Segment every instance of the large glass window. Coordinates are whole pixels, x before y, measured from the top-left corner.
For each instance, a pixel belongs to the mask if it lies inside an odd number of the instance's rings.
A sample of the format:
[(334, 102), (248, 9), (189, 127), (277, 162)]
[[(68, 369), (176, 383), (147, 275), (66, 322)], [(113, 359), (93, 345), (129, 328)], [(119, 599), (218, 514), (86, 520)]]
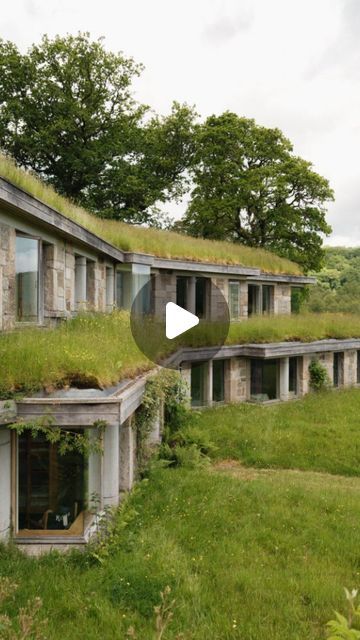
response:
[(20, 322), (37, 322), (39, 314), (39, 242), (37, 239), (25, 236), (17, 235), (16, 240), (16, 319)]
[(251, 399), (261, 402), (262, 401), (275, 400), (278, 396), (278, 360), (273, 359), (271, 360), (265, 360), (255, 359), (251, 361)]
[(269, 314), (273, 312), (274, 290), (274, 286), (272, 285), (262, 285), (262, 313), (265, 314)]
[(230, 320), (238, 320), (240, 315), (240, 306), (239, 302), (240, 290), (240, 283), (237, 281), (229, 282), (229, 308)]
[(260, 291), (261, 289), (259, 285), (248, 285), (248, 315), (250, 316), (255, 315), (260, 313)]
[(343, 383), (343, 376), (344, 356), (343, 352), (335, 352), (333, 355), (333, 383), (335, 387), (340, 387)]
[(176, 279), (176, 304), (183, 308), (187, 309), (187, 288), (188, 278), (185, 276), (178, 276)]
[(295, 394), (296, 396), (297, 392), (298, 381), (297, 368), (298, 370), (297, 362), (297, 358), (295, 357), (290, 357), (289, 360), (289, 392)]
[(37, 530), (42, 532), (55, 531), (80, 536), (83, 532), (83, 525), (87, 479), (87, 464), (82, 454), (78, 452), (69, 452), (61, 456), (58, 443), (50, 443), (42, 434), (35, 437), (27, 431), (18, 436), (18, 528), (20, 533)]
[(224, 390), (225, 384), (224, 386), (225, 372), (225, 365), (224, 360), (213, 360), (213, 383), (212, 396), (213, 402), (224, 402)]
[(191, 367), (191, 403), (193, 407), (200, 406), (205, 406), (205, 396), (207, 373), (207, 363), (194, 363)]
[(195, 313), (198, 317), (203, 318), (206, 316), (206, 305), (207, 283), (208, 278), (202, 277), (196, 277), (196, 304)]

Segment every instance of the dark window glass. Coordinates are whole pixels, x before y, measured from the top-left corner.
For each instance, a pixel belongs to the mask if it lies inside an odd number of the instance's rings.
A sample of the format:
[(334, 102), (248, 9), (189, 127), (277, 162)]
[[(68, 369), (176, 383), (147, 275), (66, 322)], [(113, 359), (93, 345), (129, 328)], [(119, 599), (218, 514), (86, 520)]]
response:
[(289, 360), (289, 392), (291, 392), (295, 394), (297, 394), (297, 358), (295, 357), (290, 357)]
[(272, 400), (277, 398), (278, 360), (261, 360), (255, 359), (251, 361), (251, 397), (253, 400), (262, 401)]
[(336, 352), (338, 353), (334, 353), (333, 360), (333, 383), (335, 387), (340, 387), (343, 383), (343, 353), (341, 352)]
[(225, 364), (223, 360), (213, 360), (213, 390), (212, 397), (214, 402), (220, 402), (224, 401), (224, 378)]
[(83, 512), (85, 508), (85, 489), (86, 467), (84, 456), (78, 452), (69, 452), (61, 456), (58, 443), (50, 443), (43, 434), (34, 437), (26, 430), (18, 439), (19, 459), (19, 484), (18, 513), (19, 529), (46, 530), (71, 530), (75, 534), (82, 535), (83, 525)]
[(207, 278), (202, 277), (198, 277), (196, 280), (196, 305), (195, 314), (200, 317), (205, 317), (206, 311), (206, 298)]
[(39, 241), (33, 238), (22, 236), (16, 236), (16, 243), (16, 317), (18, 322), (37, 322), (38, 318), (39, 296), (38, 292), (39, 284)]
[(272, 313), (273, 309), (274, 288), (273, 285), (263, 285), (262, 288), (262, 310), (263, 314), (268, 314)]
[(360, 384), (360, 351), (357, 351), (357, 383)]
[(191, 369), (191, 400), (192, 406), (205, 406), (205, 388), (207, 368), (207, 363), (193, 363)]
[(176, 304), (183, 308), (187, 309), (187, 286), (188, 278), (185, 276), (178, 276), (176, 280)]
[(255, 315), (259, 313), (260, 301), (260, 287), (257, 285), (248, 285), (248, 315), (250, 316)]

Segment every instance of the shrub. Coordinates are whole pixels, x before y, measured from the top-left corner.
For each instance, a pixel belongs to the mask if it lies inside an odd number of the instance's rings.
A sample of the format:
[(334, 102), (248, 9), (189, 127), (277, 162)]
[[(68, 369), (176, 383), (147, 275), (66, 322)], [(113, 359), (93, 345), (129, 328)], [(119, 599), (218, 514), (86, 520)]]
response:
[(309, 367), (310, 381), (310, 385), (313, 390), (318, 391), (325, 389), (329, 386), (330, 383), (327, 371), (324, 365), (322, 365), (318, 360), (314, 360), (310, 363)]

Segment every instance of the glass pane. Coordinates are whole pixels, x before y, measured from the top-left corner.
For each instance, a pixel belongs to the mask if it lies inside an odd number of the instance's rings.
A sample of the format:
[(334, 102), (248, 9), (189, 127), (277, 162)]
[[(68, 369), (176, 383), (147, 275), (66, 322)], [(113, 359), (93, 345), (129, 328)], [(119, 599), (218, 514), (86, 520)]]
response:
[(290, 358), (289, 359), (289, 391), (296, 394), (297, 392), (297, 359), (296, 357), (292, 357)]
[(337, 352), (339, 353), (334, 353), (333, 366), (333, 383), (335, 387), (336, 387), (340, 386), (343, 382), (343, 353), (341, 352)]
[(272, 312), (273, 302), (273, 286), (271, 285), (263, 285), (262, 288), (262, 310), (264, 314), (269, 314)]
[(74, 534), (82, 534), (83, 525), (83, 513), (85, 508), (86, 464), (83, 455), (78, 452), (69, 452), (64, 455), (60, 455), (57, 443), (52, 444), (47, 441), (44, 435), (33, 437), (28, 431), (18, 437), (19, 461), (19, 489), (18, 508), (19, 530), (48, 530), (67, 531)]
[(357, 351), (357, 383), (360, 384), (360, 351)]
[(229, 282), (229, 304), (230, 320), (237, 320), (240, 314), (239, 303), (239, 282)]
[(204, 317), (206, 310), (206, 285), (207, 279), (203, 277), (197, 277), (196, 280), (196, 307), (195, 314), (200, 317)]
[(278, 360), (251, 360), (251, 399), (258, 401), (263, 401), (272, 400), (277, 398)]
[(191, 371), (191, 402), (192, 406), (205, 406), (205, 384), (207, 367), (207, 363), (198, 363), (192, 364)]
[(224, 401), (224, 371), (225, 369), (223, 360), (213, 360), (213, 402), (220, 402)]
[(132, 288), (130, 306), (127, 308), (130, 308), (136, 298), (137, 307), (136, 312), (142, 314), (149, 314), (151, 309), (151, 292), (150, 271), (150, 267), (146, 265), (132, 264)]
[(248, 315), (250, 316), (259, 313), (259, 303), (260, 287), (257, 285), (248, 285)]
[(118, 308), (123, 309), (130, 310), (132, 302), (132, 275), (130, 271), (116, 271), (116, 303)]
[(183, 308), (187, 309), (187, 284), (188, 278), (184, 276), (179, 276), (176, 280), (176, 304)]
[(16, 238), (16, 309), (17, 321), (24, 322), (37, 322), (38, 318), (38, 263), (39, 243), (36, 239), (18, 236)]

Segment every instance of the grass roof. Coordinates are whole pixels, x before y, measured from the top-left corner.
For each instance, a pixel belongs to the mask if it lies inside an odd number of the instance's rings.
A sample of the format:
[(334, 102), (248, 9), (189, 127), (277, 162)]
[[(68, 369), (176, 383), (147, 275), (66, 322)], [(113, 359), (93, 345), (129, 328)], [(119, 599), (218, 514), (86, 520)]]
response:
[[(0, 334), (0, 398), (5, 398), (17, 392), (29, 394), (44, 388), (49, 390), (66, 386), (105, 387), (153, 368), (153, 364), (140, 352), (132, 337), (128, 311), (115, 311), (110, 314), (84, 314), (62, 324), (57, 328), (50, 329), (28, 328)], [(294, 341), (310, 342), (316, 340), (332, 338), (340, 339), (360, 338), (360, 316), (348, 314), (303, 314), (305, 315), (259, 317), (231, 325), (226, 344), (237, 344)], [(187, 346), (210, 346), (217, 343), (217, 333), (213, 323), (207, 323), (197, 339), (195, 333), (188, 332), (186, 340)], [(174, 344), (175, 349), (185, 342), (185, 336), (181, 336)]]
[(222, 241), (205, 240), (173, 232), (146, 228), (117, 221), (100, 218), (88, 212), (57, 193), (53, 188), (47, 185), (32, 173), (18, 167), (13, 160), (4, 154), (0, 154), (0, 176), (43, 202), (49, 206), (118, 248), (125, 251), (153, 254), (158, 257), (184, 259), (223, 264), (233, 264), (250, 267), (256, 267), (267, 273), (301, 275), (302, 271), (299, 265), (263, 249), (251, 248), (238, 244)]

